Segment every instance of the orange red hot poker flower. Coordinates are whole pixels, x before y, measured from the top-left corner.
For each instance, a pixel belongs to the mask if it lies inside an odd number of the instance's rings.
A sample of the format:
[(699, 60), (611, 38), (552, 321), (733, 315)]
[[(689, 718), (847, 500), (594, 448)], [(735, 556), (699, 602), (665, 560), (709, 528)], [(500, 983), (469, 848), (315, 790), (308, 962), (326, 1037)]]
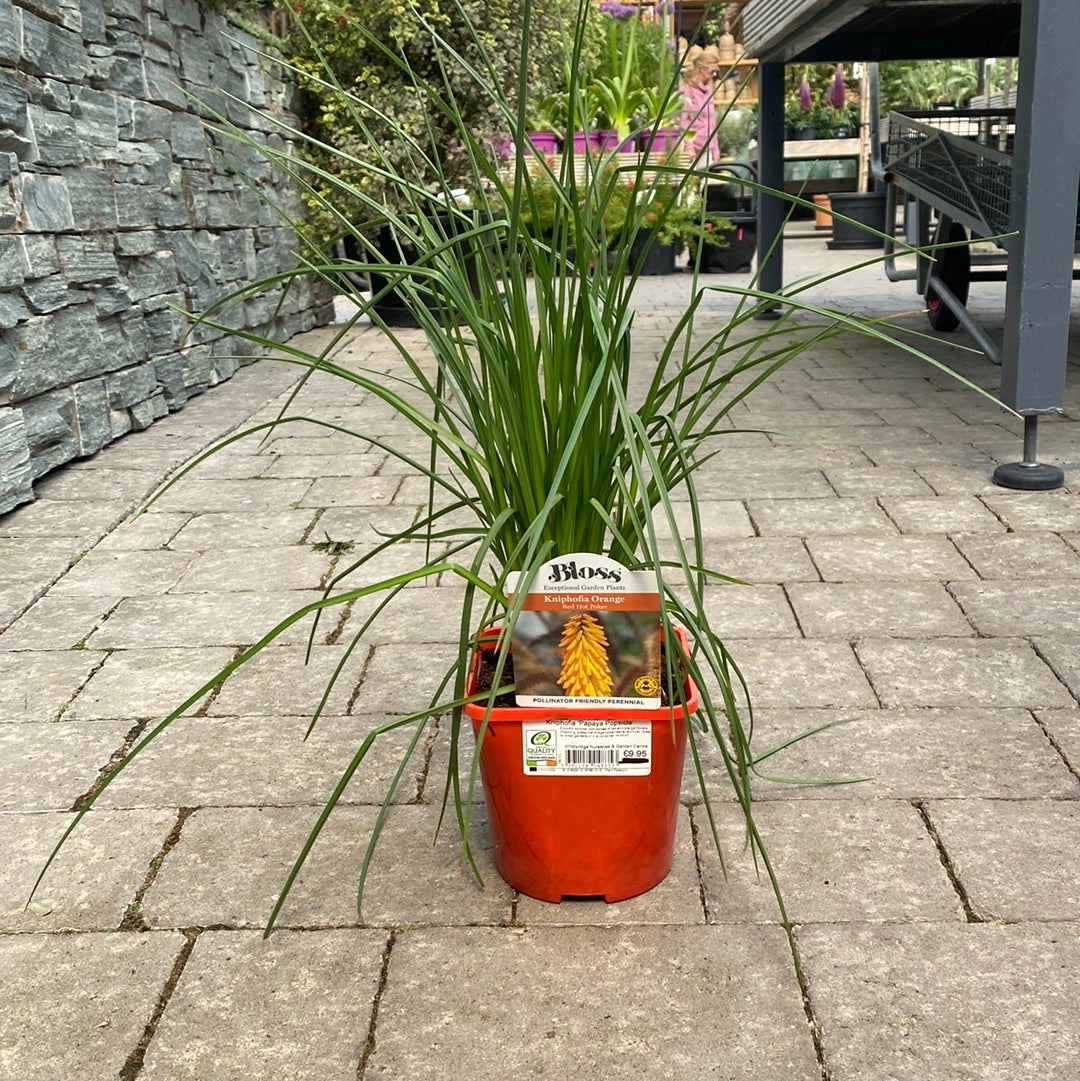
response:
[(610, 697), (613, 685), (607, 654), (608, 641), (602, 626), (595, 617), (587, 613), (573, 615), (565, 624), (559, 644), (562, 655), (562, 667), (557, 682), (569, 697)]

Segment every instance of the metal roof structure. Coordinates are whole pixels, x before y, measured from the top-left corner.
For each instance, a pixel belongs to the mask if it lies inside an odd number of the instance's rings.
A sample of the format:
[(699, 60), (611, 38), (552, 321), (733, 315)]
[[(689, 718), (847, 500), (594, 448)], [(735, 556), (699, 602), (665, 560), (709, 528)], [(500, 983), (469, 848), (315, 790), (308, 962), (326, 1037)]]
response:
[[(1063, 409), (1080, 169), (1080, 70), (1074, 41), (1077, 0), (752, 0), (741, 10), (745, 48), (759, 60), (759, 159), (762, 184), (778, 190), (783, 188), (784, 64), (798, 62), (1020, 57), (1010, 205), (1011, 226), (1019, 234), (1011, 249), (1007, 275), (1005, 331), (1002, 347), (1002, 399), (1026, 418), (1023, 461), (999, 467), (994, 480), (1008, 487), (1049, 488), (1063, 484), (1062, 471), (1036, 463), (1037, 418)], [(762, 287), (776, 291), (783, 282), (783, 249), (775, 242), (781, 233), (785, 209), (782, 199), (765, 195), (760, 201), (759, 248)]]

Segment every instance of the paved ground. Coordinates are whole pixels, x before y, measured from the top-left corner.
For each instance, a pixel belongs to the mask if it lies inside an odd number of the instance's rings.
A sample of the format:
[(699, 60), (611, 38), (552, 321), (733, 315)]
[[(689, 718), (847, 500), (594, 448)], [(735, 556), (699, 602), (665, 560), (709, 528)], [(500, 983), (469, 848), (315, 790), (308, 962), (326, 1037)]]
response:
[[(803, 787), (761, 782), (758, 816), (781, 876), (806, 971), (796, 980), (771, 895), (742, 857), (731, 803), (717, 805), (731, 868), (726, 882), (704, 834), (701, 802), (688, 784), (672, 875), (650, 894), (622, 904), (533, 902), (500, 883), (479, 829), (483, 890), (460, 867), (451, 830), (432, 845), (446, 739), (433, 737), (391, 814), (360, 923), (352, 893), (374, 802), (395, 760), (387, 749), (350, 786), (269, 941), (258, 932), (317, 808), (370, 723), (426, 699), (437, 663), (423, 661), (419, 687), (407, 677), (420, 650), (447, 658), (456, 617), (454, 584), (407, 590), (396, 624), (383, 623), (348, 664), (314, 737), (301, 743), (307, 716), (361, 613), (325, 625), (305, 668), (300, 628), (186, 716), (112, 787), (74, 836), (27, 911), (28, 887), (77, 804), (136, 736), (286, 612), (315, 595), (334, 558), (311, 547), (324, 538), (370, 544), (372, 528), (410, 518), (423, 491), (380, 453), (297, 425), (214, 456), (138, 519), (130, 515), (167, 474), (229, 430), (273, 416), (295, 373), (263, 362), (176, 415), (43, 482), (38, 502), (0, 518), (0, 833), (0, 1077), (4, 1081), (450, 1079), (730, 1079), (762, 1081), (1072, 1081), (1080, 1055), (1080, 872), (1080, 647), (1080, 380), (1073, 370), (1069, 416), (1042, 424), (1042, 457), (1066, 466), (1072, 488), (1036, 495), (1004, 491), (989, 482), (994, 463), (1019, 457), (1019, 426), (993, 406), (896, 349), (851, 338), (811, 350), (753, 395), (738, 423), (785, 434), (738, 434), (700, 480), (711, 562), (755, 584), (714, 589), (715, 616), (757, 699), (759, 748), (828, 719), (852, 720), (769, 760), (777, 776), (870, 778), (857, 786)], [(832, 303), (883, 315), (917, 308), (914, 291), (872, 269), (818, 291)], [(688, 275), (642, 283), (638, 332), (643, 359), (685, 304)], [(305, 391), (303, 407), (384, 432), (390, 421), (370, 404), (322, 384)], [(810, 233), (788, 244), (791, 273), (853, 262)], [(341, 343), (345, 356), (392, 368), (394, 361), (377, 332), (360, 328)], [(995, 333), (1001, 328), (1001, 287), (979, 286), (971, 304)], [(991, 387), (997, 370), (949, 345), (929, 347)], [(705, 323), (722, 319), (730, 298), (710, 298)]]

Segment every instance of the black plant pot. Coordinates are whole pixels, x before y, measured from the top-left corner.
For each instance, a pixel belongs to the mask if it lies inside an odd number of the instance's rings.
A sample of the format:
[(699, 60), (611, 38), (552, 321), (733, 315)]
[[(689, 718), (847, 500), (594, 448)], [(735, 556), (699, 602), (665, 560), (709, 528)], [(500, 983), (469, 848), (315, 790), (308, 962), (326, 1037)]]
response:
[(649, 244), (650, 231), (642, 230), (636, 235), (630, 252), (628, 266), (631, 270), (636, 267), (644, 251), (644, 258), (639, 273), (643, 276), (674, 274), (678, 250), (675, 245), (661, 243), (654, 239)]
[(729, 242), (726, 248), (708, 248), (709, 269), (725, 272), (733, 272), (746, 271), (751, 269), (757, 245), (757, 232), (756, 225), (737, 225), (729, 235)]
[[(374, 311), (386, 325), (397, 327), (417, 327), (421, 325), (416, 306), (421, 303), (441, 322), (445, 322), (449, 314), (445, 307), (440, 307), (437, 288), (428, 279), (417, 277), (414, 282), (418, 291), (411, 296), (399, 286), (394, 285), (374, 305)], [(411, 245), (398, 243), (391, 228), (384, 225), (376, 239), (376, 245), (383, 260), (390, 266), (408, 267), (417, 263), (420, 257)], [(474, 297), (479, 295), (477, 260), (482, 257), (477, 250), (475, 241), (462, 239), (459, 257), (462, 262)], [(459, 218), (439, 214), (437, 219), (440, 233), (449, 237), (461, 232), (466, 226)], [(370, 275), (372, 292), (375, 296), (387, 287), (388, 276), (372, 271)]]
[[(886, 192), (837, 192), (829, 193), (830, 205), (833, 216), (832, 225), (833, 240), (828, 243), (829, 249), (863, 249), (882, 248), (884, 244), (883, 238), (858, 227), (864, 225), (884, 233), (886, 229)], [(843, 215), (853, 220), (857, 225), (842, 220), (836, 215)]]

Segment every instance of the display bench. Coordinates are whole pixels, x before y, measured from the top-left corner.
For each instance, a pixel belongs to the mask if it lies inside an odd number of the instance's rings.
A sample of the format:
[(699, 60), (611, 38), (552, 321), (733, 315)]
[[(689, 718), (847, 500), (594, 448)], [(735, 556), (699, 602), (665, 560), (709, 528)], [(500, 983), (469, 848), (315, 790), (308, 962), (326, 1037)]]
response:
[[(805, 196), (828, 193), (834, 191), (854, 191), (857, 185), (856, 169), (852, 169), (852, 176), (834, 175), (827, 166), (819, 170), (805, 168), (807, 163), (849, 161), (857, 165), (861, 144), (858, 138), (788, 140), (783, 143), (785, 170), (784, 190), (790, 194), (801, 194)], [(749, 155), (751, 164), (758, 165), (758, 147), (753, 147)]]
[[(640, 180), (641, 185), (650, 186), (663, 176), (662, 166), (688, 168), (693, 165), (694, 155), (690, 150), (680, 149), (673, 159), (671, 151), (616, 153), (604, 151), (572, 154), (575, 179), (579, 185), (585, 182), (586, 171), (606, 170), (613, 167), (628, 179)], [(563, 153), (544, 155), (544, 161), (554, 177), (562, 176)], [(679, 178), (676, 173), (671, 180), (678, 184)]]

